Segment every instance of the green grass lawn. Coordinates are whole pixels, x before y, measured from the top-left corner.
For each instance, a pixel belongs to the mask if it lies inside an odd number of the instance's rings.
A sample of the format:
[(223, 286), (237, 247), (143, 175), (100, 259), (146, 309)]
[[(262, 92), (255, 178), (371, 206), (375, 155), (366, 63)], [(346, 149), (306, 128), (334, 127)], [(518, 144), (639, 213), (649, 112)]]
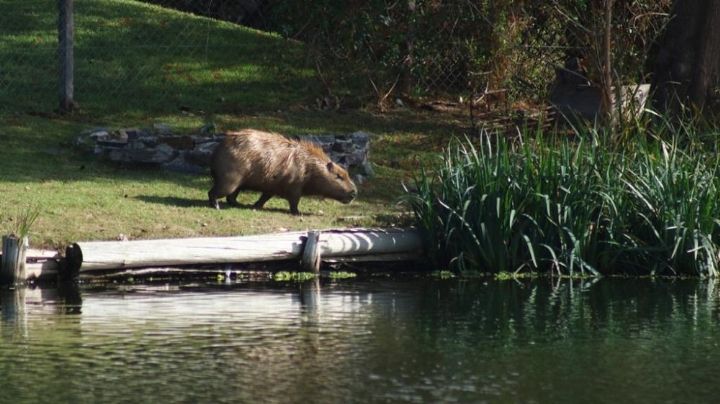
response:
[[(66, 116), (56, 114), (55, 49), (55, 2), (45, 0), (21, 1), (3, 2), (4, 17), (0, 17), (0, 178), (0, 234), (11, 233), (19, 213), (36, 205), (41, 213), (31, 232), (32, 246), (58, 246), (71, 241), (116, 239), (122, 233), (131, 239), (263, 233), (290, 229), (390, 225), (402, 210), (397, 206), (402, 180), (407, 182), (418, 162), (432, 157), (449, 136), (460, 133), (453, 122), (405, 110), (383, 115), (364, 110), (325, 112), (312, 109), (314, 97), (323, 94), (311, 68), (307, 68), (301, 45), (270, 34), (133, 1), (101, 0), (76, 2), (76, 112)], [(96, 127), (144, 127), (161, 122), (188, 133), (211, 121), (221, 130), (250, 127), (294, 134), (370, 131), (376, 135), (371, 141), (371, 157), (377, 176), (359, 187), (359, 200), (347, 206), (334, 201), (305, 198), (300, 202), (301, 218), (288, 215), (286, 200), (272, 199), (264, 212), (241, 209), (213, 210), (206, 206), (206, 194), (211, 184), (210, 177), (129, 168), (102, 162), (72, 145), (81, 131)], [(240, 203), (253, 203), (256, 194), (241, 194)]]

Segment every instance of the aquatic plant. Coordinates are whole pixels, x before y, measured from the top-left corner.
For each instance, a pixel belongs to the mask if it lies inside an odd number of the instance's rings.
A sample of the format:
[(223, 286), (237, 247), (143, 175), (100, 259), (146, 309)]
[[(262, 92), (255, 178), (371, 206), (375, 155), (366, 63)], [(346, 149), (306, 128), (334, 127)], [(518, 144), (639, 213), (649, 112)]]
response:
[(12, 234), (18, 238), (22, 239), (28, 236), (32, 227), (38, 218), (40, 213), (39, 206), (35, 205), (20, 209), (19, 209), (13, 218), (13, 223)]
[(330, 271), (328, 275), (330, 279), (338, 280), (341, 279), (346, 279), (353, 278), (357, 277), (357, 274), (353, 272), (339, 271)]
[(620, 273), (667, 275), (687, 274), (713, 276), (718, 274), (718, 244), (720, 217), (718, 170), (720, 159), (697, 145), (704, 144), (687, 127), (667, 140), (645, 136), (625, 137), (620, 143), (591, 129), (573, 138), (549, 141), (539, 133), (524, 133), (524, 141), (513, 143), (503, 138), (486, 133), (477, 141), (451, 140), (440, 164), (424, 167), (418, 172), (413, 190), (407, 193), (405, 200), (413, 210), (417, 225), (422, 231), (430, 257), (439, 265), (462, 271), (502, 272), (541, 271), (563, 276), (590, 276)]
[(302, 282), (314, 279), (316, 275), (314, 273), (304, 272), (294, 272), (280, 271), (273, 274), (273, 281), (285, 281)]

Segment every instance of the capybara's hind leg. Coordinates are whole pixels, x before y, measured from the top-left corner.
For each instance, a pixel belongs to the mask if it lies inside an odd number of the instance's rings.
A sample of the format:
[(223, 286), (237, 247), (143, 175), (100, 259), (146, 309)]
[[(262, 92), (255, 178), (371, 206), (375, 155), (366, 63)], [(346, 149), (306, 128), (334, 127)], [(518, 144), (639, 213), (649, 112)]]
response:
[(260, 197), (255, 203), (253, 206), (253, 209), (263, 209), (264, 205), (267, 201), (273, 197), (273, 195), (269, 193), (264, 192)]
[(219, 209), (218, 199), (229, 195), (235, 191), (238, 187), (237, 184), (230, 184), (229, 186), (227, 182), (221, 183), (221, 181), (216, 181), (212, 188), (208, 191), (208, 198), (210, 206), (216, 209)]
[(209, 206), (215, 209), (220, 209), (219, 204), (217, 199), (217, 195), (215, 191), (215, 187), (213, 187), (208, 193)]

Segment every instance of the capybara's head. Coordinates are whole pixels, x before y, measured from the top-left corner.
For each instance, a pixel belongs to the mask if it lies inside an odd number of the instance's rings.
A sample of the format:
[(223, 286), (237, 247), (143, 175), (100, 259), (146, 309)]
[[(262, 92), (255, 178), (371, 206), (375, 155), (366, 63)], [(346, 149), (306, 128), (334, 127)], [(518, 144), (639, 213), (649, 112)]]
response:
[(342, 167), (331, 161), (320, 167), (311, 180), (313, 182), (312, 187), (316, 189), (318, 194), (330, 198), (334, 199), (346, 204), (355, 199), (357, 195), (357, 188), (350, 178), (346, 170)]

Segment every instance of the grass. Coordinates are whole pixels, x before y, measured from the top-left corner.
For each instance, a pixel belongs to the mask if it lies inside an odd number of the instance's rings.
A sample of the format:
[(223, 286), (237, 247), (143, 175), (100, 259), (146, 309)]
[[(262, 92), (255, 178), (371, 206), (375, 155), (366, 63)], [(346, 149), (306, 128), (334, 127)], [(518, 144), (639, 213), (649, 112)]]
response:
[[(0, 233), (11, 232), (16, 207), (39, 206), (39, 215), (30, 235), (32, 246), (56, 247), (72, 241), (115, 239), (122, 234), (131, 239), (246, 234), (333, 227), (386, 225), (397, 222), (397, 200), (414, 167), (440, 149), (445, 137), (457, 132), (455, 124), (406, 110), (380, 116), (365, 110), (330, 112), (313, 110), (314, 98), (323, 93), (306, 64), (300, 44), (270, 34), (133, 1), (99, 0), (76, 3), (76, 111), (69, 115), (56, 114), (55, 3), (46, 0), (4, 2), (0, 22), (0, 116)], [(288, 215), (285, 200), (271, 199), (265, 212), (242, 209), (212, 210), (206, 206), (206, 193), (210, 186), (210, 176), (196, 176), (118, 166), (101, 162), (73, 146), (74, 139), (84, 130), (95, 127), (147, 127), (162, 122), (177, 130), (189, 132), (211, 122), (221, 130), (249, 127), (279, 131), (286, 134), (331, 133), (365, 130), (378, 135), (371, 140), (371, 157), (377, 176), (361, 186), (358, 201), (346, 206), (333, 201), (305, 198), (300, 202), (301, 219)], [(244, 205), (255, 201), (257, 194), (242, 194), (238, 200)]]

